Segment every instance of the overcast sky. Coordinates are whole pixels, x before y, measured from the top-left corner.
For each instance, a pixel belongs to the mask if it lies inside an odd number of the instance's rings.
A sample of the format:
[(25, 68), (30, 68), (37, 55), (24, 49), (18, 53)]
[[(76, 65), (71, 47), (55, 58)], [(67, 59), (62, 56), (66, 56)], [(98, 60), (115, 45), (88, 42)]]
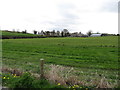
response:
[(46, 31), (47, 30), (60, 30), (67, 29), (71, 32), (81, 32), (85, 34), (88, 30), (92, 30), (95, 34), (97, 32), (104, 33), (118, 33), (118, 1), (120, 0), (0, 0), (0, 29), (9, 30), (13, 30), (13, 29), (17, 30), (22, 31), (26, 29), (28, 32), (32, 32), (34, 30), (40, 31), (42, 30)]

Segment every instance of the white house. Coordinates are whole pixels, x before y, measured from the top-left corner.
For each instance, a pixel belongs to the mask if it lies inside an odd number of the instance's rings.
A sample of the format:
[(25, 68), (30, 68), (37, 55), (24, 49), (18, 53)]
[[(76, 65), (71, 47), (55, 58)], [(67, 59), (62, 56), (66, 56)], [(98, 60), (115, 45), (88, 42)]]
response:
[(91, 34), (90, 37), (101, 37), (103, 35), (101, 34)]

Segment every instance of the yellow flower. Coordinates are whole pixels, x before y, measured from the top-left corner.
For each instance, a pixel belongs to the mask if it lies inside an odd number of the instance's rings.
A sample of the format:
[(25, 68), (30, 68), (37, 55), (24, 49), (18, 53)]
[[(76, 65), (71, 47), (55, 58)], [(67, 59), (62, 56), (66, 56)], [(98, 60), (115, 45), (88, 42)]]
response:
[(11, 79), (9, 77), (6, 79)]
[(16, 77), (15, 75), (14, 77)]
[(61, 85), (59, 82), (58, 85)]
[(6, 77), (3, 77), (3, 79), (6, 79)]
[(80, 87), (78, 85), (74, 85), (74, 87)]

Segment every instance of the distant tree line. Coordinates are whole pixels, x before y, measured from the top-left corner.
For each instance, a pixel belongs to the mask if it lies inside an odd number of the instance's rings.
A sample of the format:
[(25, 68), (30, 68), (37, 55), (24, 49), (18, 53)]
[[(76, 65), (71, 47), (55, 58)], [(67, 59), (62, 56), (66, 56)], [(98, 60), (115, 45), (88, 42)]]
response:
[[(84, 34), (80, 32), (76, 32), (70, 33), (68, 29), (63, 29), (62, 31), (56, 30), (58, 31), (54, 30), (50, 31), (46, 31), (40, 30), (42, 31), (33, 30), (33, 34), (36, 36), (30, 36), (26, 35), (22, 36), (18, 35), (20, 36), (8, 36), (2, 35), (2, 38), (5, 39), (9, 39), (14, 38), (12, 39), (21, 38), (36, 38), (51, 37), (88, 37), (92, 35), (93, 34), (101, 34), (99, 32), (95, 33), (92, 32), (92, 30), (90, 30), (85, 34)], [(17, 33), (30, 34), (26, 32), (28, 31), (26, 30), (25, 30), (21, 32), (18, 30), (16, 32), (14, 28), (13, 31), (6, 31), (9, 32), (15, 33), (13, 32)], [(117, 34), (109, 34), (105, 33), (100, 36), (119, 36), (119, 34), (115, 35)]]
[[(56, 30), (58, 31), (54, 30), (50, 31), (46, 31), (40, 30), (42, 31), (33, 30), (33, 34), (38, 35), (50, 37), (55, 37), (56, 36), (61, 37), (65, 37), (74, 36), (72, 37), (83, 36), (83, 37), (86, 36), (87, 37), (88, 35), (88, 37), (92, 35), (93, 34), (101, 34), (99, 32), (93, 33), (92, 30), (90, 30), (85, 34), (84, 34), (80, 32), (78, 32), (70, 33), (68, 29), (63, 29), (62, 31)], [(104, 36), (119, 36), (119, 34), (110, 34), (104, 33)], [(27, 30), (25, 30), (21, 32), (17, 31), (19, 30), (15, 31), (15, 29), (13, 29), (13, 32), (15, 32), (27, 34)]]
[(41, 30), (41, 32), (34, 30), (33, 33), (36, 34), (44, 36), (46, 36), (50, 37), (51, 36), (52, 37), (57, 36), (66, 37), (70, 36), (70, 34), (68, 30), (66, 29), (64, 29), (60, 32), (59, 30), (55, 31), (56, 30), (50, 31), (45, 31)]

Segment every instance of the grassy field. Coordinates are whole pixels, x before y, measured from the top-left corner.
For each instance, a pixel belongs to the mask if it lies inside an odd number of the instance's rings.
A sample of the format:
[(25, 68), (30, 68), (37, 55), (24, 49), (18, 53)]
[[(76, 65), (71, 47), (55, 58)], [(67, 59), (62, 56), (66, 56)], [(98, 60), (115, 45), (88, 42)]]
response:
[(26, 71), (31, 71), (35, 73), (38, 73), (39, 71), (39, 62), (41, 58), (44, 58), (45, 60), (46, 65), (54, 64), (57, 65), (61, 65), (69, 67), (75, 67), (78, 72), (75, 74), (82, 74), (78, 71), (84, 71), (86, 75), (93, 75), (90, 73), (95, 73), (96, 70), (99, 71), (98, 74), (104, 74), (105, 77), (116, 80), (117, 79), (118, 67), (118, 37), (116, 36), (108, 36), (106, 37), (98, 37), (78, 38), (69, 37), (63, 38), (48, 38), (28, 39), (9, 39), (2, 40), (2, 60), (3, 66), (14, 68), (22, 69)]
[(24, 38), (40, 38), (45, 37), (37, 34), (35, 34), (25, 33), (12, 31), (1, 31), (0, 29), (1, 36), (3, 37), (0, 37), (0, 38), (5, 39), (11, 39)]
[(1, 32), (3, 36), (36, 36), (38, 35), (30, 34), (26, 34), (19, 32), (21, 33), (14, 32), (10, 31), (12, 32), (8, 31), (10, 32), (4, 31), (0, 31)]

